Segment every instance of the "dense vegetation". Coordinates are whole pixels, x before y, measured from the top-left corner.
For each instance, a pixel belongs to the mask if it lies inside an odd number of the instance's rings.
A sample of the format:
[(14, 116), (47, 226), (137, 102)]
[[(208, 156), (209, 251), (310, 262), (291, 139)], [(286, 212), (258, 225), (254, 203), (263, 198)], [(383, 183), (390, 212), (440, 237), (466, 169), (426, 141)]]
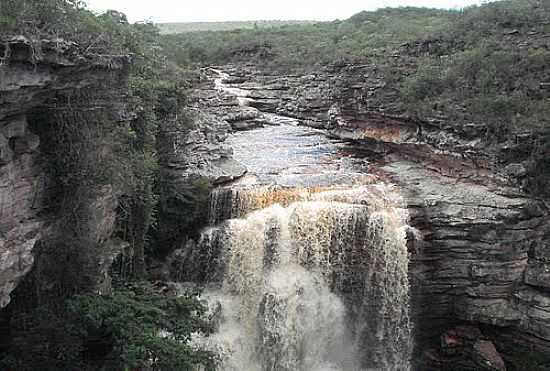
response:
[(12, 325), (13, 347), (0, 361), (0, 367), (4, 370), (32, 371), (41, 370), (193, 370), (198, 365), (203, 365), (205, 370), (213, 370), (216, 362), (212, 354), (195, 349), (188, 345), (191, 333), (198, 331), (208, 333), (209, 328), (204, 319), (204, 307), (192, 296), (171, 297), (158, 293), (158, 288), (148, 284), (140, 283), (121, 286), (110, 296), (84, 295), (76, 296), (66, 301), (63, 306), (54, 307), (50, 305), (36, 306), (30, 312), (13, 314)]
[(24, 35), (31, 39), (38, 40), (43, 36), (56, 37), (77, 42), (81, 50), (90, 53), (123, 53), (140, 47), (139, 42), (139, 27), (130, 27), (124, 14), (114, 11), (108, 12), (101, 16), (97, 16), (86, 8), (84, 2), (80, 0), (46, 0), (42, 1), (30, 0), (26, 1), (12, 0), (3, 0), (0, 4), (0, 32), (4, 35), (15, 34)]
[(431, 51), (419, 54), (416, 70), (400, 83), (401, 96), (409, 113), (424, 117), (446, 117), (451, 121), (484, 122), (488, 127), (487, 135), (499, 140), (507, 138), (510, 134), (527, 130), (538, 130), (549, 127), (550, 95), (544, 88), (544, 83), (550, 81), (550, 46), (547, 37), (550, 32), (550, 2), (530, 0), (526, 1), (504, 1), (470, 9), (455, 19), (449, 28), (433, 35)]
[(413, 8), (388, 9), (371, 12), (362, 12), (345, 21), (321, 22), (309, 25), (291, 25), (273, 29), (237, 30), (226, 32), (214, 32), (190, 33), (166, 36), (165, 41), (173, 53), (173, 58), (180, 64), (221, 64), (230, 62), (247, 61), (266, 63), (271, 67), (283, 71), (312, 70), (328, 63), (343, 59), (347, 60), (368, 57), (381, 48), (381, 53), (405, 42), (425, 37), (436, 31), (446, 27), (453, 13), (437, 10)]
[(188, 32), (219, 31), (226, 31), (242, 29), (274, 28), (291, 25), (313, 24), (316, 21), (299, 21), (277, 20), (260, 20), (256, 21), (205, 22), (170, 23), (161, 23), (157, 24), (161, 34), (174, 34)]

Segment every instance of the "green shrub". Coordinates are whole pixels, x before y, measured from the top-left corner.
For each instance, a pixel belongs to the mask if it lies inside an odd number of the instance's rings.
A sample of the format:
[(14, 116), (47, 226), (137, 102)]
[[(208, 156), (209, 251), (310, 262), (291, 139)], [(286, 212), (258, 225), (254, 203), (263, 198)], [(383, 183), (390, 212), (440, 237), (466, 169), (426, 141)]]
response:
[[(536, 32), (533, 40), (526, 39), (525, 34), (536, 29), (550, 17), (550, 7), (538, 1), (519, 1), (515, 0), (492, 3), (481, 7), (469, 8), (459, 14), (446, 30), (438, 36), (438, 43), (455, 46), (447, 50), (448, 55), (442, 57), (438, 54), (429, 55), (420, 60), (414, 73), (397, 83), (405, 109), (411, 114), (423, 117), (443, 115), (458, 125), (467, 121), (487, 126), (487, 139), (494, 141), (507, 141), (514, 132), (531, 132), (550, 127), (548, 116), (548, 95), (540, 87), (540, 83), (550, 80), (550, 52), (545, 48), (536, 47)], [(507, 32), (516, 26), (522, 30), (513, 33), (513, 40), (509, 39)]]
[(13, 343), (9, 352), (0, 362), (0, 369), (24, 371), (29, 370), (124, 370), (195, 370), (197, 365), (202, 365), (205, 370), (214, 370), (215, 358), (213, 354), (193, 348), (189, 342), (192, 333), (199, 331), (208, 332), (209, 328), (203, 318), (205, 309), (194, 296), (189, 295), (178, 297), (160, 294), (149, 284), (144, 283), (120, 288), (111, 296), (84, 295), (71, 299), (62, 307), (40, 306), (23, 318), (15, 314), (12, 320)]
[(351, 59), (369, 56), (378, 49), (397, 47), (403, 43), (425, 36), (440, 29), (450, 22), (451, 12), (418, 8), (399, 8), (397, 9), (384, 9), (374, 12), (362, 12), (346, 21), (323, 22), (301, 25), (291, 25), (269, 29), (264, 28), (218, 32), (193, 32), (176, 35), (167, 35), (163, 37), (165, 48), (172, 60), (182, 63), (219, 65), (232, 62), (256, 60), (276, 70), (291, 71), (309, 71), (328, 63), (334, 62), (344, 58)]

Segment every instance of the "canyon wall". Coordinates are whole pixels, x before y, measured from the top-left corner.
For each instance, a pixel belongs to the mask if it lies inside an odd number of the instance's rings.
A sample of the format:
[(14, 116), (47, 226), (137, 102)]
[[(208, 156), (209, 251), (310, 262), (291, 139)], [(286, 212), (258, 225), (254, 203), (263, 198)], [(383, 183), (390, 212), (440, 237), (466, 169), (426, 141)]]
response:
[[(84, 145), (82, 141), (89, 140), (92, 144), (89, 151), (80, 157), (89, 161), (100, 160), (113, 149), (93, 123), (97, 114), (105, 114), (111, 122), (128, 122), (131, 118), (124, 108), (122, 95), (117, 96), (127, 74), (128, 56), (82, 55), (76, 44), (61, 40), (32, 41), (22, 36), (1, 39), (0, 49), (0, 94), (0, 182), (1, 186), (0, 229), (0, 309), (9, 304), (10, 295), (22, 279), (33, 267), (37, 246), (43, 246), (45, 250), (56, 250), (56, 242), (78, 235), (79, 241), (98, 247), (104, 258), (98, 257), (100, 265), (108, 261), (108, 257), (118, 244), (110, 240), (115, 221), (116, 197), (110, 185), (89, 179), (73, 189), (64, 189), (66, 197), (58, 194), (65, 180), (56, 176), (69, 169), (60, 169), (61, 164), (51, 160), (67, 147), (54, 148), (64, 135), (60, 130), (67, 125), (75, 129), (75, 145)], [(95, 277), (98, 290), (102, 290), (102, 278)], [(63, 204), (69, 197), (75, 202)], [(84, 166), (81, 162), (70, 166)], [(83, 133), (90, 133), (86, 139)]]
[[(548, 149), (550, 133), (514, 132), (504, 141), (494, 142), (487, 137), (487, 127), (484, 122), (459, 123), (444, 116), (417, 118), (405, 116), (397, 104), (398, 94), (382, 70), (374, 63), (333, 65), (306, 76), (294, 75), (280, 76), (260, 69), (253, 65), (219, 67), (230, 74), (224, 80), (234, 88), (248, 91), (240, 100), (240, 114), (219, 114), (235, 130), (244, 130), (252, 118), (272, 113), (294, 118), (302, 124), (322, 129), (330, 136), (355, 143), (357, 151), (369, 164), (369, 173), (377, 175), (381, 180), (397, 184), (406, 200), (411, 218), (410, 222), (419, 232), (421, 238), (411, 239), (410, 279), (412, 288), (416, 344), (415, 359), (420, 367), (431, 369), (467, 368), (494, 370), (505, 370), (504, 361), (518, 365), (522, 359), (542, 357), (539, 364), (547, 365), (550, 346), (550, 297), (549, 288), (550, 214), (548, 194), (541, 180), (548, 176), (547, 158), (533, 155), (535, 145)], [(396, 54), (391, 62), (405, 74), (413, 57)], [(220, 104), (202, 99), (204, 105), (219, 110)], [(225, 109), (239, 106), (234, 98), (233, 103), (221, 105)], [(255, 125), (271, 124), (257, 120)]]

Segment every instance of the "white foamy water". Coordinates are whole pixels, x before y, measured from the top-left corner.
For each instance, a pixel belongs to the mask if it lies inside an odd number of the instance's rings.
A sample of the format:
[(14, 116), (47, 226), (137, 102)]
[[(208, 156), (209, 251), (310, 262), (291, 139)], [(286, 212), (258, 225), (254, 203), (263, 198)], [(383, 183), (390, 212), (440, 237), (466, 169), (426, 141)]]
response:
[(239, 219), (229, 219), (218, 226), (205, 231), (206, 236), (198, 247), (203, 252), (210, 251), (211, 234), (222, 235), (223, 246), (218, 250), (219, 258), (211, 260), (215, 266), (197, 267), (223, 277), (219, 284), (211, 286), (205, 297), (211, 308), (216, 308), (218, 328), (214, 335), (196, 340), (205, 347), (222, 353), (222, 371), (249, 370), (303, 371), (332, 370), (350, 371), (381, 367), (385, 370), (407, 370), (410, 351), (410, 329), (408, 313), (408, 293), (406, 233), (406, 215), (402, 208), (391, 206), (396, 200), (364, 205), (363, 190), (357, 198), (348, 203), (336, 201), (342, 195), (335, 191), (320, 192), (311, 198), (324, 200), (295, 201), (284, 207), (276, 203)]

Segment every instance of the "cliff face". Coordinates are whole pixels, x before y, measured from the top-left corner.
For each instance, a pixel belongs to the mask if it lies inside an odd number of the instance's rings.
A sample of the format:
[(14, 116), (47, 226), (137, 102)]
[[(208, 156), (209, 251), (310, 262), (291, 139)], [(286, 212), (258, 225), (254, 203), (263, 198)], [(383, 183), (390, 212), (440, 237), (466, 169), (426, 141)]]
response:
[[(419, 121), (403, 116), (395, 107), (395, 95), (374, 65), (354, 66), (345, 66), (336, 74), (328, 77), (328, 84), (320, 77), (322, 94), (314, 90), (310, 99), (306, 88), (300, 95), (307, 98), (301, 100), (293, 112), (312, 112), (337, 137), (354, 141), (362, 148), (383, 157), (371, 167), (398, 184), (407, 198), (412, 218), (411, 223), (422, 233), (423, 241), (417, 244), (412, 255), (411, 272), (415, 304), (418, 343), (422, 347), (431, 342), (437, 350), (426, 351), (428, 361), (442, 368), (451, 365), (455, 360), (446, 363), (439, 358), (447, 358), (448, 345), (437, 344), (440, 334), (462, 322), (486, 328), (482, 335), (492, 339), (504, 357), (534, 349), (544, 355), (550, 347), (550, 297), (548, 290), (550, 219), (549, 203), (543, 190), (533, 187), (539, 177), (544, 177), (543, 158), (534, 159), (531, 150), (538, 144), (548, 148), (550, 133), (514, 132), (507, 141), (492, 144), (486, 135), (486, 127), (483, 122), (463, 125), (443, 117), (428, 117)], [(406, 60), (393, 62), (406, 66)]]
[[(413, 120), (400, 114), (395, 108), (395, 97), (391, 89), (377, 72), (376, 66), (344, 66), (339, 76), (332, 78), (328, 92), (332, 100), (326, 116), (331, 135), (357, 142), (360, 147), (384, 157), (371, 166), (399, 185), (407, 198), (412, 218), (411, 223), (422, 233), (423, 241), (415, 246), (410, 269), (414, 295), (418, 344), (425, 349), (430, 342), (438, 349), (426, 351), (428, 361), (442, 368), (453, 364), (454, 359), (446, 363), (439, 359), (448, 357), (448, 345), (434, 341), (453, 326), (462, 322), (486, 328), (480, 337), (486, 336), (492, 340), (505, 358), (519, 352), (529, 353), (530, 349), (546, 355), (550, 345), (550, 296), (548, 292), (548, 273), (550, 269), (546, 256), (549, 248), (550, 216), (548, 200), (540, 189), (531, 187), (545, 172), (533, 173), (545, 159), (534, 159), (531, 150), (538, 142), (547, 147), (550, 139), (548, 133), (515, 132), (507, 141), (492, 143), (486, 136), (486, 127), (483, 122), (464, 124), (441, 117), (428, 117), (421, 120)], [(406, 66), (406, 61), (395, 62)]]
[[(505, 369), (501, 356), (507, 361), (534, 352), (546, 358), (550, 347), (550, 276), (550, 211), (547, 193), (534, 186), (545, 175), (544, 157), (533, 157), (532, 149), (536, 143), (543, 148), (550, 143), (550, 133), (514, 132), (507, 141), (489, 142), (485, 123), (460, 124), (442, 116), (413, 119), (402, 114), (397, 105), (398, 96), (376, 64), (331, 66), (310, 76), (272, 76), (251, 65), (224, 67), (231, 75), (225, 80), (235, 88), (247, 90), (245, 113), (255, 109), (293, 117), (305, 125), (326, 129), (329, 135), (356, 143), (357, 149), (366, 154), (372, 173), (399, 185), (408, 205), (412, 224), (419, 232), (420, 238), (411, 243), (410, 279), (413, 291), (417, 353), (415, 359), (429, 369), (448, 369), (456, 365), (478, 369)], [(405, 56), (395, 56), (393, 62), (406, 72), (410, 59)]]
[[(59, 218), (60, 207), (54, 205), (54, 194), (60, 180), (52, 175), (51, 164), (43, 152), (55, 153), (56, 148), (43, 148), (55, 142), (56, 133), (49, 123), (65, 119), (72, 105), (77, 106), (84, 116), (93, 114), (94, 110), (106, 110), (106, 106), (97, 105), (98, 99), (70, 99), (77, 93), (94, 92), (94, 96), (101, 96), (107, 80), (112, 87), (120, 83), (129, 61), (126, 57), (104, 56), (82, 56), (74, 44), (60, 40), (31, 41), (23, 37), (15, 37), (0, 41), (0, 55), (5, 56), (0, 61), (0, 230), (0, 309), (10, 303), (10, 294), (33, 266), (34, 259), (33, 250), (39, 243), (62, 237), (56, 222)], [(88, 207), (80, 210), (77, 217), (87, 222), (81, 229), (82, 237), (98, 244), (106, 243), (111, 235), (114, 224), (116, 203), (111, 187), (105, 186), (93, 193)], [(95, 148), (98, 153), (109, 149), (106, 145)], [(80, 193), (83, 189), (74, 189), (74, 193)], [(122, 113), (119, 120), (127, 120)]]
[(160, 204), (158, 239), (158, 244), (165, 254), (180, 246), (182, 240), (199, 231), (206, 221), (205, 209), (211, 187), (225, 183), (240, 177), (246, 173), (246, 168), (232, 158), (232, 148), (224, 144), (231, 129), (230, 124), (214, 113), (227, 105), (212, 89), (206, 88), (212, 84), (206, 79), (206, 75), (195, 76), (195, 89), (191, 91), (186, 107), (180, 115), (170, 114), (162, 118), (163, 124), (159, 129), (157, 141), (157, 151), (159, 158), (159, 174)]

